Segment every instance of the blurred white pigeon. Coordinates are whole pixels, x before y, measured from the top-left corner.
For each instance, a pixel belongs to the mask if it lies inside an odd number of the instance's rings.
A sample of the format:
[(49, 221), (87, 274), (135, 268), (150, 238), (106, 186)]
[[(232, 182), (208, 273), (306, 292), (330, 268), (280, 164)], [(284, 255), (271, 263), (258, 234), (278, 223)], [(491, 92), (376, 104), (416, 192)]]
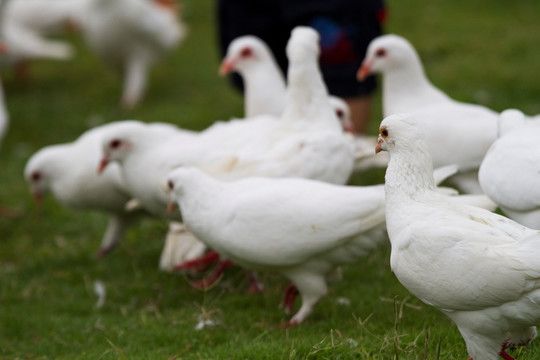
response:
[[(25, 0), (4, 0), (0, 10), (1, 36), (4, 44), (8, 47), (9, 51), (1, 57), (3, 63), (16, 65), (19, 75), (24, 76), (26, 61), (35, 58), (45, 58), (59, 60), (68, 60), (74, 55), (72, 46), (62, 41), (52, 40), (45, 37), (52, 26), (63, 24), (71, 15), (75, 4), (79, 4), (78, 0), (61, 2), (66, 6), (64, 13), (56, 6), (56, 2), (52, 0), (49, 7), (49, 1)], [(47, 17), (48, 24), (43, 24), (37, 19), (45, 19), (44, 15), (56, 13), (58, 9), (59, 17)], [(47, 9), (47, 14), (43, 13), (43, 8)]]
[[(124, 231), (141, 215), (141, 211), (125, 211), (125, 204), (131, 199), (131, 195), (126, 188), (118, 165), (109, 166), (100, 176), (96, 171), (101, 159), (100, 152), (103, 133), (135, 121), (126, 121), (102, 125), (86, 132), (73, 142), (44, 147), (33, 155), (28, 161), (24, 171), (24, 175), (36, 200), (40, 201), (45, 193), (51, 192), (57, 201), (63, 205), (71, 208), (103, 211), (111, 214), (106, 232), (103, 237), (99, 253), (100, 257), (111, 250), (122, 240)], [(165, 134), (170, 126), (165, 124), (157, 124), (146, 131)]]
[(474, 207), (460, 204), (436, 192), (432, 172), (432, 161), (421, 128), (411, 116), (398, 114), (385, 118), (381, 124), (377, 151), (385, 150), (391, 154), (385, 180), (386, 200), (386, 224), (392, 247), (391, 254), (391, 268), (401, 283), (422, 301), (439, 309), (455, 322), (466, 343), (469, 356), (475, 360), (496, 360), (500, 356), (507, 360), (514, 359), (505, 351), (510, 347), (524, 345), (530, 342), (536, 335), (535, 325), (540, 322), (540, 232), (525, 227), (505, 217)]
[(81, 24), (83, 34), (90, 48), (94, 51), (104, 60), (121, 71), (124, 77), (123, 92), (121, 102), (123, 106), (130, 108), (136, 106), (141, 99), (146, 87), (149, 69), (155, 62), (178, 45), (185, 36), (187, 31), (185, 25), (180, 21), (173, 1), (159, 0), (88, 0), (84, 10)]
[[(540, 124), (528, 121), (522, 113), (516, 110), (505, 110), (501, 115), (502, 136), (493, 143), (480, 166), (479, 175), (479, 180), (483, 190), (503, 211), (507, 216), (521, 224), (534, 229), (540, 229), (540, 173)], [(512, 127), (509, 123), (516, 124)]]
[[(227, 49), (227, 53), (220, 66), (220, 74), (224, 75), (234, 71), (238, 72), (244, 81), (245, 116), (249, 118), (260, 115), (281, 115), (284, 111), (286, 99), (286, 83), (282, 73), (278, 66), (272, 53), (264, 41), (254, 36), (249, 35), (239, 37), (232, 42)], [(350, 109), (347, 103), (341, 98), (330, 95), (329, 100), (344, 130), (348, 133), (347, 137), (352, 143), (355, 148), (356, 157), (354, 171), (361, 171), (376, 167), (385, 167), (388, 160), (381, 156), (374, 156), (373, 148), (377, 140), (375, 136), (359, 135), (354, 135), (354, 127), (350, 117)]]
[(482, 193), (477, 178), (477, 171), (490, 145), (497, 137), (497, 113), (483, 106), (457, 102), (432, 85), (426, 76), (420, 59), (413, 46), (405, 38), (391, 34), (375, 38), (369, 45), (366, 56), (358, 73), (359, 79), (363, 79), (371, 73), (382, 73), (383, 87), (382, 85), (383, 111), (385, 116), (397, 113), (407, 113), (415, 116), (425, 134), (429, 134), (427, 141), (435, 167), (453, 164), (459, 165), (459, 174), (448, 180), (466, 193)]
[(84, 4), (87, 0), (8, 0), (9, 4), (7, 16), (12, 20), (30, 30), (42, 35), (58, 34), (71, 27), (77, 27), (80, 22), (81, 14)]

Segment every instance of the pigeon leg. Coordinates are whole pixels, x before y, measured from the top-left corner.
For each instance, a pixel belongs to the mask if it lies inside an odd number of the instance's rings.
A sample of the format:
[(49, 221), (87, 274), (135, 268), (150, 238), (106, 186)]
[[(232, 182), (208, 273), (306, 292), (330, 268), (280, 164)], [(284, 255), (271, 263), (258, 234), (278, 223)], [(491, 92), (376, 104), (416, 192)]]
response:
[(195, 287), (203, 290), (207, 289), (216, 283), (221, 277), (226, 269), (233, 266), (233, 262), (229, 260), (220, 260), (215, 270), (212, 272), (205, 278), (201, 280), (192, 282), (190, 283)]
[(514, 357), (513, 357), (506, 352), (506, 350), (509, 346), (508, 342), (505, 341), (502, 345), (501, 347), (501, 351), (499, 352), (499, 356), (500, 356), (505, 360), (515, 360)]
[(199, 258), (192, 260), (186, 261), (174, 267), (174, 270), (189, 270), (202, 271), (208, 267), (212, 263), (219, 261), (220, 256), (217, 252), (212, 250), (205, 255)]
[(285, 309), (285, 313), (288, 314), (292, 313), (294, 302), (299, 293), (297, 287), (292, 283), (291, 282), (285, 290), (284, 298), (283, 299), (281, 305), (280, 303), (280, 308), (284, 308)]
[(248, 275), (250, 282), (250, 287), (249, 292), (251, 293), (255, 293), (262, 292), (264, 288), (264, 284), (261, 282), (259, 280), (256, 272), (252, 271), (248, 271)]

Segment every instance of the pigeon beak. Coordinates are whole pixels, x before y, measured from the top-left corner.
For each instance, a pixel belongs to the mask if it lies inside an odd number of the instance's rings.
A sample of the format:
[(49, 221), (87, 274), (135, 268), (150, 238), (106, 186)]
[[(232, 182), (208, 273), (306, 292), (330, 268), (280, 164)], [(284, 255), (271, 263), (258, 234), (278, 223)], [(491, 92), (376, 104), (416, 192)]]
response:
[(359, 81), (363, 81), (370, 75), (371, 71), (371, 62), (367, 61), (364, 61), (359, 69), (357, 73), (357, 80)]
[(378, 153), (382, 151), (382, 146), (384, 142), (383, 138), (379, 135), (377, 144), (376, 145), (375, 149), (375, 153)]
[(110, 161), (110, 160), (107, 155), (104, 155), (102, 159), (99, 164), (97, 171), (98, 174), (102, 174), (105, 169)]
[(220, 76), (224, 76), (232, 72), (234, 68), (235, 64), (235, 62), (231, 60), (224, 59), (219, 69), (219, 74)]

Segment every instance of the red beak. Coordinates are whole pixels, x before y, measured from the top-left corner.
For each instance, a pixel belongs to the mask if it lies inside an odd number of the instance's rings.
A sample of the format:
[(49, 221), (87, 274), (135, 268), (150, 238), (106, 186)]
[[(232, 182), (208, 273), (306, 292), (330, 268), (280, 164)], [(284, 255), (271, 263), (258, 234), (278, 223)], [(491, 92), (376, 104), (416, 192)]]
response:
[(379, 135), (377, 144), (376, 145), (375, 149), (375, 153), (378, 153), (382, 151), (383, 138)]
[(110, 161), (108, 157), (105, 155), (104, 155), (98, 166), (97, 173), (100, 174), (104, 171)]
[(359, 81), (363, 81), (370, 75), (371, 71), (371, 63), (366, 61), (364, 61), (361, 66), (357, 73), (357, 78)]
[(224, 59), (220, 66), (219, 70), (219, 74), (220, 76), (224, 76), (232, 72), (234, 68), (235, 64), (234, 61)]

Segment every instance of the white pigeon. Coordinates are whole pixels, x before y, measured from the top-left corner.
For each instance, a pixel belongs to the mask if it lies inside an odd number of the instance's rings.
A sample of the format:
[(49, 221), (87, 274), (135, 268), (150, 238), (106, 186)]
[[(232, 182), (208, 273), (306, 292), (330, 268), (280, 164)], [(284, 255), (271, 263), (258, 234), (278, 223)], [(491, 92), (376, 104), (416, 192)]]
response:
[[(493, 143), (480, 166), (479, 175), (480, 184), (483, 190), (501, 209), (508, 217), (521, 224), (534, 229), (540, 229), (540, 174), (540, 126), (532, 122), (527, 122), (523, 114), (515, 110), (505, 110), (501, 115), (501, 127), (505, 129), (511, 128), (511, 130), (505, 130), (500, 138)], [(518, 123), (513, 128), (507, 123)]]
[(123, 92), (121, 102), (123, 106), (131, 108), (137, 105), (143, 96), (146, 86), (149, 69), (156, 61), (175, 48), (186, 35), (186, 27), (179, 19), (172, 1), (158, 0), (88, 0), (82, 16), (81, 25), (84, 37), (90, 48), (94, 51), (104, 60), (121, 71), (124, 79)]
[(197, 237), (226, 258), (249, 269), (275, 271), (284, 275), (297, 287), (302, 298), (302, 306), (290, 321), (291, 326), (300, 323), (312, 312), (314, 306), (327, 292), (327, 278), (332, 277), (339, 265), (350, 262), (367, 255), (370, 250), (386, 239), (384, 224), (384, 186), (354, 187), (340, 186), (312, 180), (289, 178), (277, 179), (253, 177), (230, 182), (219, 181), (193, 167), (181, 167), (170, 173), (168, 182), (172, 190), (171, 194), (179, 204), (186, 225)]
[(465, 341), (469, 355), (473, 360), (496, 360), (500, 356), (507, 360), (514, 359), (505, 351), (510, 347), (528, 344), (536, 335), (535, 325), (540, 323), (540, 232), (523, 226), (503, 216), (478, 208), (460, 204), (436, 192), (432, 172), (432, 162), (427, 143), (421, 129), (412, 116), (396, 114), (384, 119), (381, 125), (377, 151), (385, 150), (391, 153), (385, 179), (386, 201), (386, 223), (391, 245), (391, 268), (401, 283), (412, 293), (424, 302), (439, 309), (455, 322)]
[(431, 84), (424, 71), (420, 58), (412, 45), (405, 39), (397, 35), (390, 34), (375, 38), (368, 47), (366, 56), (358, 73), (359, 80), (371, 73), (382, 73), (382, 89), (383, 111), (385, 116), (397, 113), (407, 113), (415, 116), (425, 134), (429, 134), (427, 142), (435, 167), (451, 164), (458, 164), (460, 173), (449, 180), (464, 192), (471, 193), (482, 193), (477, 178), (477, 171), (489, 147), (496, 138), (498, 113), (483, 106), (455, 101)]
[[(39, 201), (45, 193), (50, 192), (60, 204), (71, 208), (103, 211), (111, 214), (106, 232), (103, 237), (99, 255), (103, 255), (109, 252), (121, 241), (124, 232), (138, 217), (142, 215), (140, 211), (125, 211), (125, 204), (132, 198), (124, 183), (119, 167), (115, 165), (109, 167), (99, 176), (96, 171), (101, 159), (100, 153), (102, 137), (105, 132), (128, 123), (135, 123), (133, 120), (102, 125), (86, 132), (73, 142), (44, 147), (33, 155), (27, 162), (24, 172), (24, 177), (29, 184), (33, 196)], [(165, 124), (157, 124), (146, 131), (158, 133), (168, 133), (170, 126)]]
[[(73, 50), (72, 46), (62, 41), (52, 40), (45, 37), (47, 35), (47, 29), (39, 27), (42, 25), (35, 20), (42, 14), (39, 7), (43, 6), (50, 9), (56, 8), (54, 5), (50, 7), (44, 5), (45, 1), (17, 0), (3, 1), (0, 13), (2, 27), (1, 30), (2, 40), (9, 50), (2, 58), (2, 63), (13, 64), (20, 64), (30, 59), (39, 58), (45, 58), (59, 60), (65, 60), (70, 59), (73, 55)], [(66, 9), (65, 17), (51, 19), (49, 26), (58, 19), (58, 26), (70, 17)], [(25, 17), (25, 13), (34, 18)], [(67, 0), (64, 4), (69, 4)], [(73, 0), (74, 4), (78, 0)]]

